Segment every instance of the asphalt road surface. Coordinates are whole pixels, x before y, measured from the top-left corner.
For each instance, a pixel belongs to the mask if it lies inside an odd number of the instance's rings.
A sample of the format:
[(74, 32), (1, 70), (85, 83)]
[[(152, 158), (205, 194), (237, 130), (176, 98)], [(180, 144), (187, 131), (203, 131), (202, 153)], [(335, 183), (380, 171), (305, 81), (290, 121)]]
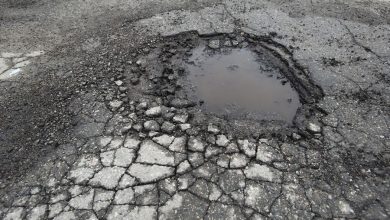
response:
[[(0, 0), (0, 219), (327, 219), (331, 218), (390, 219), (390, 0), (336, 0), (332, 1), (306, 0), (286, 1), (276, 0), (123, 0)], [(191, 97), (189, 91), (193, 88), (187, 74), (193, 53), (200, 47), (209, 54), (228, 54), (239, 49), (249, 50), (258, 55), (260, 68), (272, 77), (276, 70), (283, 80), (297, 92), (301, 104), (291, 124), (276, 120), (253, 120), (247, 112), (240, 117), (207, 112), (201, 100)], [(234, 90), (225, 94), (235, 96)]]

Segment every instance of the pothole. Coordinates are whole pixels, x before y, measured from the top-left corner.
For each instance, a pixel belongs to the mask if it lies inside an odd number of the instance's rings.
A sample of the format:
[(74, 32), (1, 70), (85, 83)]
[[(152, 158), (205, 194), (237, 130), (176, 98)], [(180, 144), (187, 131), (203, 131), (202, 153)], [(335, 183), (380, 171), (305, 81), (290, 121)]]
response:
[(188, 70), (187, 79), (185, 88), (190, 99), (200, 104), (201, 108), (205, 111), (219, 115), (235, 118), (243, 118), (257, 120), (278, 120), (292, 123), (297, 110), (301, 105), (298, 94), (287, 79), (281, 72), (278, 67), (273, 64), (264, 53), (254, 52), (249, 48), (223, 48), (217, 51), (202, 45), (194, 49), (193, 54), (188, 59), (186, 67)]
[(225, 125), (229, 124), (240, 130), (239, 126), (256, 130), (261, 129), (272, 130), (299, 124), (312, 114), (316, 102), (323, 97), (322, 89), (312, 81), (308, 72), (294, 61), (288, 49), (267, 37), (259, 37), (246, 34), (225, 34), (201, 37), (195, 33), (186, 33), (165, 38), (153, 48), (147, 46), (142, 49), (141, 55), (137, 57), (136, 68), (132, 68), (132, 75), (130, 81), (144, 94), (160, 97), (163, 105), (180, 109), (184, 108), (192, 112), (193, 122), (202, 124), (207, 121), (216, 120)]

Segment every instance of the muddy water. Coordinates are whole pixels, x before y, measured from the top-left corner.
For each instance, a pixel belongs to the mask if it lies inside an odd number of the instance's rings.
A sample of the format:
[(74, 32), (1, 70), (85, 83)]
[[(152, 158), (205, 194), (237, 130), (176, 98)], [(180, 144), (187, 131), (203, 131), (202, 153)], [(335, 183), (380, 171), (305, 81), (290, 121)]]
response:
[(187, 67), (189, 71), (187, 79), (191, 85), (189, 90), (190, 96), (201, 103), (203, 110), (226, 116), (260, 120), (282, 120), (288, 123), (292, 122), (300, 103), (298, 94), (292, 87), (288, 81), (282, 75), (279, 70), (260, 58), (257, 54), (246, 48), (240, 49), (225, 49), (221, 52), (209, 50), (204, 47), (198, 47), (193, 52), (187, 63)]

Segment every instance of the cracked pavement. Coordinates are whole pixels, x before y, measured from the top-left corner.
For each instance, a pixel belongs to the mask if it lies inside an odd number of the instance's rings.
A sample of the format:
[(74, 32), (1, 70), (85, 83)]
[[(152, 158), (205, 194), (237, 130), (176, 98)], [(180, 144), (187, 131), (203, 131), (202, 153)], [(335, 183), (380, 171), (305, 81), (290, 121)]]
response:
[[(343, 218), (348, 219), (390, 219), (390, 134), (389, 130), (390, 100), (390, 2), (384, 0), (360, 1), (276, 1), (243, 0), (201, 1), (84, 1), (51, 2), (43, 0), (0, 2), (0, 51), (0, 219), (311, 219)], [(274, 122), (236, 121), (206, 114), (182, 96), (177, 86), (181, 70), (175, 62), (194, 47), (194, 42), (211, 42), (216, 39), (221, 43), (212, 45), (218, 51), (227, 40), (237, 47), (247, 47), (251, 44), (260, 44), (279, 56), (289, 70), (307, 75), (322, 91), (314, 91), (316, 98), (307, 102), (297, 114), (293, 126), (276, 126)]]

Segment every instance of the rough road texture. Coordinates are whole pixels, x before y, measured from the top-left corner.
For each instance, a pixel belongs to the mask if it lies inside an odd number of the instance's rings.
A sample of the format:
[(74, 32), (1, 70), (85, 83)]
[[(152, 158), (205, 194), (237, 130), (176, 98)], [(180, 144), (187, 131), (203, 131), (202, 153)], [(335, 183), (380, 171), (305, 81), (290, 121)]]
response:
[[(390, 134), (389, 130), (390, 100), (390, 3), (386, 1), (261, 1), (257, 0), (189, 1), (65, 1), (27, 1), (17, 0), (0, 3), (0, 194), (0, 219), (292, 219), (333, 218), (389, 219), (390, 209)], [(303, 108), (297, 115), (294, 127), (273, 127), (268, 123), (239, 121), (235, 123), (205, 114), (182, 96), (176, 85), (181, 70), (166, 71), (166, 67), (155, 63), (160, 60), (169, 60), (178, 53), (174, 48), (193, 48), (185, 38), (210, 40), (221, 36), (240, 47), (245, 47), (246, 36), (266, 40), (274, 45), (271, 49), (289, 64), (290, 70), (296, 68), (310, 75), (310, 79), (321, 88), (321, 98)], [(221, 40), (219, 45), (212, 43), (210, 47), (226, 46)]]

